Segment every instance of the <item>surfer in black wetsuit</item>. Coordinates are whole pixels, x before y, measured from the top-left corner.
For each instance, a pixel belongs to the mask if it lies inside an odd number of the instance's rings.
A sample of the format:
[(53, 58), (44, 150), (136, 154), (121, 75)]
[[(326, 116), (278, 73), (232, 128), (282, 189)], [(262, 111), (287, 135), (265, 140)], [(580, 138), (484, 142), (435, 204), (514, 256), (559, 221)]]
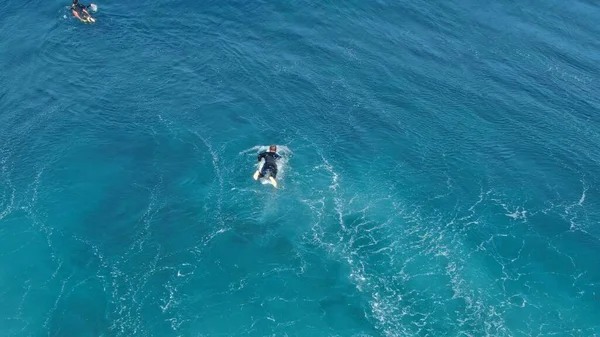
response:
[(93, 22), (96, 20), (91, 17), (91, 16), (87, 9), (89, 9), (91, 5), (84, 5), (79, 3), (79, 0), (73, 0), (71, 7), (72, 12), (75, 17), (82, 21), (87, 22)]
[(254, 179), (257, 180), (266, 176), (267, 176), (275, 187), (277, 187), (276, 177), (278, 168), (276, 161), (281, 157), (276, 153), (277, 149), (276, 145), (271, 145), (268, 151), (263, 152), (259, 154), (257, 159), (259, 162), (264, 158), (265, 162), (261, 170), (257, 170), (254, 175)]

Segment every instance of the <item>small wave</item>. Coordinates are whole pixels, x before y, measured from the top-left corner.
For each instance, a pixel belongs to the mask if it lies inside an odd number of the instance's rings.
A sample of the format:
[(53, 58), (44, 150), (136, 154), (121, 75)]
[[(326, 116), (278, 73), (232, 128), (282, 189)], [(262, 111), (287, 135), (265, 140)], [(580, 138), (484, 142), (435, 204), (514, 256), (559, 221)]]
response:
[[(259, 153), (263, 151), (267, 151), (268, 150), (270, 145), (257, 145), (250, 148), (243, 150), (238, 153), (238, 155), (248, 154), (251, 153)], [(288, 147), (284, 145), (276, 145), (277, 147), (277, 151), (279, 154), (286, 155), (288, 156), (292, 154), (292, 150)]]
[(577, 205), (582, 206), (586, 198), (586, 193), (588, 189), (588, 186), (582, 180), (583, 185), (583, 189), (582, 194)]

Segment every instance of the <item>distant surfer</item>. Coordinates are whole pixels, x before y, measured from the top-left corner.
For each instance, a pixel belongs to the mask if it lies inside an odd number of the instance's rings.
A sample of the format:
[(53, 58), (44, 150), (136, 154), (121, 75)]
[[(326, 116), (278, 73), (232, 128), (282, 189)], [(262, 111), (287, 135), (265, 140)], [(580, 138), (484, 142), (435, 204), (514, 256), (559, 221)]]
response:
[(257, 170), (254, 175), (254, 181), (267, 176), (273, 185), (273, 186), (277, 188), (277, 184), (276, 177), (278, 168), (277, 165), (277, 160), (282, 157), (276, 153), (277, 149), (276, 145), (271, 145), (268, 151), (263, 152), (258, 155), (258, 163), (264, 158), (264, 163), (261, 170)]
[(88, 5), (84, 5), (79, 3), (79, 0), (73, 0), (73, 2), (71, 8), (73, 15), (78, 19), (83, 22), (91, 22), (91, 23), (95, 22), (95, 20), (90, 14), (88, 10), (88, 9), (92, 8), (92, 11), (95, 7), (96, 6), (92, 4)]

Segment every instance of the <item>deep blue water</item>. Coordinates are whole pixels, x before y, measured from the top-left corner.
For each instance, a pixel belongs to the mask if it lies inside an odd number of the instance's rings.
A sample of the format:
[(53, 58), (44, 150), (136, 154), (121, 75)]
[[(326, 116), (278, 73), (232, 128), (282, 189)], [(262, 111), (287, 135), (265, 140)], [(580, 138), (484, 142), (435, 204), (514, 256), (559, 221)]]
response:
[[(33, 0), (26, 3), (6, 0), (0, 2), (0, 336), (600, 336), (600, 5), (593, 1), (383, 1), (317, 2), (295, 1), (100, 1), (96, 25), (83, 25), (70, 17), (66, 2)], [(279, 190), (252, 180), (258, 150), (277, 143), (283, 156)]]

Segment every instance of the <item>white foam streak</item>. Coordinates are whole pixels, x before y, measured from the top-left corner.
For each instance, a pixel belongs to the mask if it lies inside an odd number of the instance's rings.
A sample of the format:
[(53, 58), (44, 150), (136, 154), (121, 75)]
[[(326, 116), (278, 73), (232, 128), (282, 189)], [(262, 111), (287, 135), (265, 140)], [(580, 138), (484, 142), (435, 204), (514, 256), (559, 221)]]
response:
[[(0, 214), (0, 220), (1, 220), (11, 213), (14, 209), (15, 203), (15, 198), (16, 190), (11, 181), (8, 169), (7, 161), (8, 157), (4, 157), (0, 163), (2, 165), (1, 172), (5, 182), (5, 187), (0, 205), (5, 206), (4, 210)], [(7, 190), (10, 194), (8, 202), (5, 202), (6, 198)]]
[(200, 138), (207, 148), (211, 156), (213, 168), (219, 183), (219, 188), (217, 192), (217, 205), (216, 209), (217, 213), (216, 217), (221, 227), (225, 227), (225, 223), (222, 217), (223, 192), (224, 184), (224, 176), (223, 171), (220, 165), (219, 157), (217, 151), (214, 150), (212, 145), (209, 140), (198, 133), (194, 131), (191, 131), (199, 138)]
[[(327, 190), (319, 191), (319, 198), (312, 200), (303, 200), (310, 208), (316, 220), (312, 228), (312, 237), (306, 238), (318, 244), (333, 257), (345, 261), (350, 270), (349, 277), (358, 291), (367, 297), (370, 305), (368, 315), (383, 336), (408, 336), (431, 333), (439, 319), (433, 310), (436, 306), (455, 305), (462, 302), (462, 313), (452, 315), (457, 332), (476, 332), (482, 335), (507, 335), (503, 314), (503, 304), (492, 306), (488, 293), (475, 288), (471, 276), (471, 251), (464, 244), (465, 232), (471, 231), (471, 224), (482, 224), (485, 220), (478, 215), (480, 207), (491, 201), (492, 190), (481, 190), (477, 199), (468, 207), (456, 206), (448, 219), (446, 214), (423, 215), (422, 205), (407, 206), (390, 199), (390, 212), (387, 220), (375, 221), (369, 218), (370, 205), (382, 196), (377, 195), (371, 199), (367, 196), (345, 196), (341, 187), (342, 179), (326, 158), (322, 158), (322, 164), (317, 167), (330, 173), (331, 182)], [(519, 260), (525, 245), (524, 240), (515, 255), (502, 257), (494, 250), (485, 249), (494, 243), (491, 236), (488, 244), (482, 243), (476, 251), (484, 251), (498, 262), (502, 269), (502, 279), (497, 283), (492, 283), (490, 287), (503, 287), (503, 282), (515, 277), (506, 266)], [(501, 203), (509, 216), (525, 221), (529, 213), (522, 207), (513, 208)], [(454, 293), (451, 299), (441, 296), (449, 290)], [(323, 223), (328, 216), (335, 219), (334, 223)], [(361, 200), (369, 200), (366, 205), (361, 206)], [(440, 283), (440, 278), (444, 278), (448, 283)], [(518, 305), (526, 305), (523, 300)]]
[(586, 182), (582, 181), (583, 185), (583, 189), (582, 194), (578, 202), (578, 205), (581, 206), (582, 206), (586, 198), (586, 193), (588, 189), (588, 186), (584, 183)]

